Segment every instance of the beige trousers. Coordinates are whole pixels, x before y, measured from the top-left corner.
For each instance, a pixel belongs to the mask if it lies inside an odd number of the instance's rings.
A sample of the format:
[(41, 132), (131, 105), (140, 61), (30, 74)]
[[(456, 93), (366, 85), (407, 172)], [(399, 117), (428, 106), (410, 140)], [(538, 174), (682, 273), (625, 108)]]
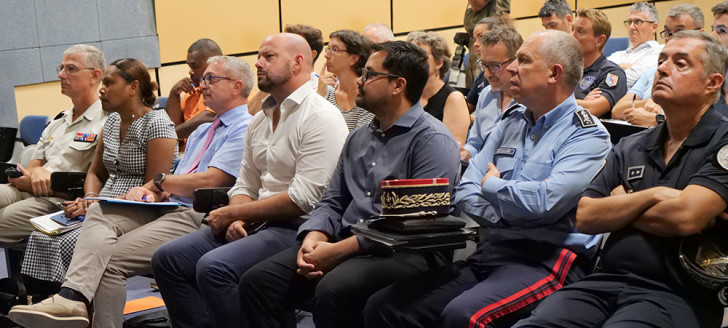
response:
[(124, 205), (94, 203), (89, 208), (63, 286), (79, 291), (89, 300), (93, 302), (94, 310), (93, 327), (122, 327), (123, 311), (126, 299), (126, 277), (151, 273), (151, 257), (158, 247), (166, 242), (199, 229), (204, 215), (186, 207)]
[(12, 246), (26, 241), (29, 235), (35, 230), (34, 226), (30, 223), (29, 219), (51, 213), (60, 210), (56, 203), (65, 199), (54, 197), (36, 197), (29, 193), (21, 191), (9, 184), (0, 184), (0, 247)]

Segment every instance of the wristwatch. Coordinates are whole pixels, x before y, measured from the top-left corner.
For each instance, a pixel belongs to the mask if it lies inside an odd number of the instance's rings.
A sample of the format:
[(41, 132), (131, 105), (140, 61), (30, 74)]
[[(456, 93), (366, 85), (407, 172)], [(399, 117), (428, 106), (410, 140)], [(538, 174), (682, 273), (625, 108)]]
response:
[(656, 114), (656, 120), (657, 124), (659, 124), (665, 121), (665, 115), (663, 113), (660, 113)]
[(166, 177), (166, 174), (164, 173), (157, 173), (153, 178), (153, 183), (157, 189), (161, 192), (162, 192), (165, 190), (162, 188), (162, 184)]

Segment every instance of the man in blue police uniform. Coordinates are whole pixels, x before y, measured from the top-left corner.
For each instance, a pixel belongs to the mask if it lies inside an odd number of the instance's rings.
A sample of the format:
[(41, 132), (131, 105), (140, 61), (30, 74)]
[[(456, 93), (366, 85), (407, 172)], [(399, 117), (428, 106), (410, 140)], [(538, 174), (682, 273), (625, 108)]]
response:
[(622, 139), (610, 154), (603, 169), (587, 189), (579, 202), (577, 214), (577, 230), (593, 234), (611, 232), (604, 247), (597, 272), (553, 294), (535, 309), (532, 317), (519, 323), (517, 327), (553, 327), (558, 326), (581, 327), (719, 327), (723, 316), (723, 307), (716, 293), (696, 283), (681, 267), (678, 253), (681, 237), (695, 235), (716, 220), (723, 220), (728, 199), (728, 160), (719, 152), (728, 150), (728, 121), (713, 105), (720, 92), (728, 59), (728, 51), (714, 38), (703, 32), (682, 31), (675, 34), (658, 56), (658, 73), (652, 93), (653, 98), (664, 110), (667, 120), (655, 128)]
[(506, 326), (526, 314), (531, 306), (564, 285), (581, 278), (588, 258), (599, 238), (574, 232), (574, 219), (578, 198), (602, 164), (611, 146), (608, 133), (595, 117), (577, 105), (573, 95), (574, 88), (581, 78), (583, 58), (577, 41), (567, 33), (552, 30), (534, 33), (518, 50), (515, 61), (506, 68), (511, 72), (510, 87), (516, 100), (528, 108), (513, 107), (507, 111), (465, 173), (462, 182), (456, 189), (456, 205), (481, 225), (481, 240), (474, 254), (467, 259), (397, 283), (382, 290), (369, 299), (364, 313), (368, 327), (482, 327), (495, 323)]
[[(317, 327), (363, 327), (361, 312), (367, 300), (374, 292), (399, 280), (424, 271), (428, 268), (424, 255), (411, 253), (390, 253), (351, 233), (350, 225), (381, 214), (381, 181), (388, 179), (447, 178), (451, 187), (457, 184), (459, 170), (458, 145), (443, 123), (424, 112), (419, 100), (427, 78), (428, 66), (426, 53), (414, 45), (400, 41), (375, 44), (358, 84), (357, 105), (373, 113), (376, 117), (369, 125), (351, 132), (341, 153), (336, 169), (324, 196), (314, 210), (309, 220), (300, 226), (298, 236), (302, 243), (279, 253), (258, 264), (246, 272), (240, 280), (241, 327), (279, 327), (295, 325), (294, 305), (312, 298), (313, 319)], [(445, 257), (438, 253), (435, 262), (444, 263)]]
[[(577, 104), (587, 109), (595, 116), (605, 118), (611, 118), (611, 109), (619, 99), (623, 97), (627, 90), (627, 82), (624, 70), (614, 63), (608, 60), (602, 53), (605, 45), (611, 34), (611, 25), (606, 14), (599, 10), (588, 8), (582, 8), (577, 11), (577, 16), (573, 25), (572, 35), (579, 41), (584, 57), (584, 69), (582, 78), (574, 90), (574, 94), (577, 100)], [(598, 90), (591, 94), (592, 90)]]
[[(651, 91), (657, 69), (657, 62), (655, 62), (653, 67), (644, 73), (634, 84), (628, 91), (626, 95), (616, 103), (612, 110), (612, 117), (616, 119), (623, 119), (634, 125), (644, 126), (648, 127), (655, 126), (664, 120), (664, 114), (659, 105), (655, 104), (651, 97)], [(704, 30), (704, 16), (700, 8), (691, 4), (682, 4), (674, 7), (667, 11), (664, 27), (660, 34), (667, 44), (673, 34), (683, 30)]]

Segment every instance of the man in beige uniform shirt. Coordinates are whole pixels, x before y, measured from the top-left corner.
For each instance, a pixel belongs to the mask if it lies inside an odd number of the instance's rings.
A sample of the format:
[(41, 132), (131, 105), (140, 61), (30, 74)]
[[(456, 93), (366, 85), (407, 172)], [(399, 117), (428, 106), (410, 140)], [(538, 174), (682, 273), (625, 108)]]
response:
[(44, 130), (27, 168), (18, 165), (18, 169), (24, 174), (20, 178), (9, 178), (9, 184), (0, 185), (0, 246), (7, 246), (23, 242), (35, 228), (28, 219), (49, 213), (58, 209), (56, 203), (66, 199), (55, 197), (50, 187), (50, 174), (56, 171), (67, 171), (84, 172), (88, 170), (107, 115), (102, 111), (97, 90), (105, 65), (104, 55), (99, 49), (88, 45), (74, 45), (64, 51), (63, 60), (57, 70), (61, 85), (61, 93), (71, 98), (74, 107), (49, 124)]

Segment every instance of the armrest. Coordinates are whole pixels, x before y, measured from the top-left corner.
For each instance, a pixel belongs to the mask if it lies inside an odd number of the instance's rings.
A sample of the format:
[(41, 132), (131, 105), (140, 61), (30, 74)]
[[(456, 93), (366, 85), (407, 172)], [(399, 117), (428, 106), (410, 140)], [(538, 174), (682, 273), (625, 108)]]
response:
[(10, 163), (0, 162), (0, 183), (5, 184), (3, 183), (8, 183), (8, 178), (4, 173), (7, 168), (16, 167), (17, 164)]
[(230, 189), (230, 187), (222, 187), (218, 188), (199, 188), (194, 190), (193, 197), (193, 209), (197, 212), (204, 213), (208, 213), (213, 210), (228, 204), (229, 200), (227, 193)]
[(51, 189), (56, 193), (66, 194), (72, 199), (83, 196), (84, 184), (86, 176), (86, 172), (53, 172), (51, 175)]

